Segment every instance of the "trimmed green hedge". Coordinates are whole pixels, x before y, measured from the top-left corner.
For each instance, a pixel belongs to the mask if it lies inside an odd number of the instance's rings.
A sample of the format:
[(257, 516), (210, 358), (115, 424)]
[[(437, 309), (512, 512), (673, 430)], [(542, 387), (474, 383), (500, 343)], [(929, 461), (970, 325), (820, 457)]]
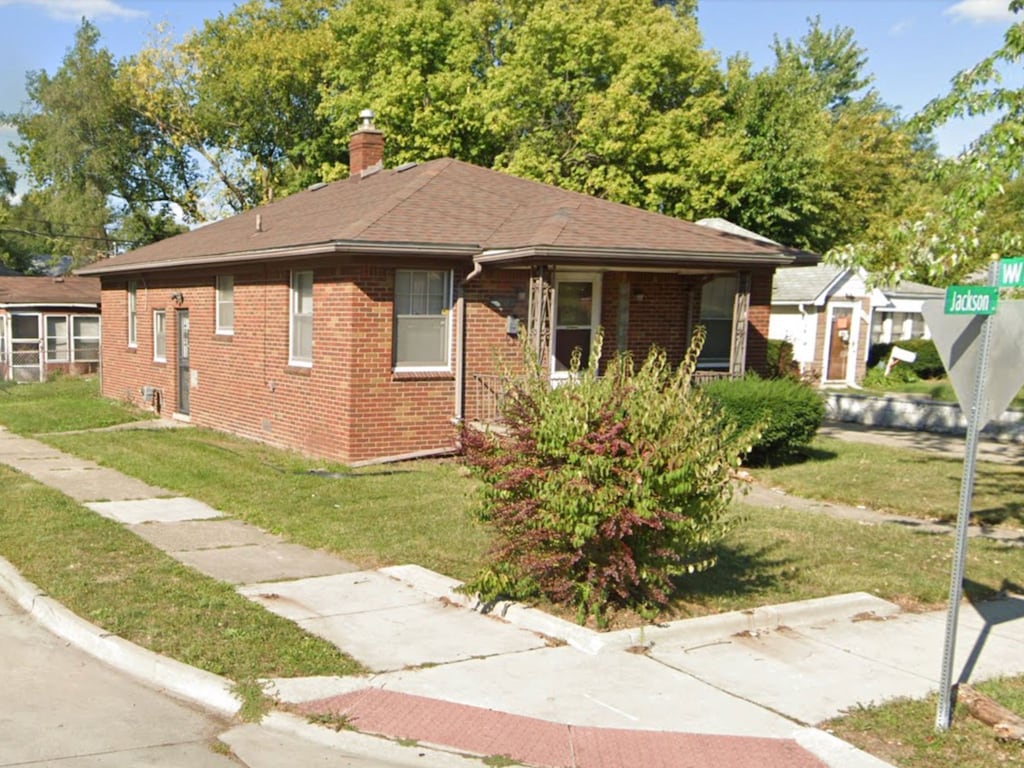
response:
[(824, 401), (818, 391), (803, 383), (790, 379), (762, 379), (753, 374), (742, 379), (713, 381), (704, 387), (707, 394), (741, 430), (758, 427), (761, 433), (748, 456), (748, 464), (775, 464), (800, 456), (813, 438), (824, 416)]

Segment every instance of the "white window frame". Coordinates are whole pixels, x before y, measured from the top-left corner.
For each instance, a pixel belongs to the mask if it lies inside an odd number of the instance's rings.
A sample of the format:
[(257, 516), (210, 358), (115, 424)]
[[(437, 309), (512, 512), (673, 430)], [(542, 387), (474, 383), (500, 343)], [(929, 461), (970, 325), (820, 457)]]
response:
[[(392, 363), (394, 372), (446, 372), (451, 371), (452, 352), (452, 330), (451, 323), (453, 300), (453, 290), (454, 282), (452, 270), (436, 269), (395, 269), (395, 288), (393, 306), (393, 342)], [(399, 315), (398, 310), (398, 293), (397, 289), (398, 277), (400, 273), (438, 273), (443, 275), (445, 283), (444, 288), (443, 306), (441, 315), (444, 320), (444, 362), (436, 365), (416, 365), (402, 364), (397, 360), (398, 352), (399, 317), (435, 317), (427, 314)]]
[[(300, 367), (312, 367), (313, 363), (312, 355), (313, 341), (313, 304), (315, 280), (313, 270), (291, 271), (290, 278), (289, 303), (289, 365)], [(310, 351), (308, 358), (296, 355), (296, 350), (300, 325), (307, 325), (295, 322), (300, 318), (308, 318), (309, 347)], [(309, 281), (309, 312), (301, 312), (302, 292), (301, 282), (307, 277)]]
[[(47, 363), (67, 363), (71, 361), (71, 325), (69, 316), (65, 315), (48, 315), (44, 317), (45, 333), (45, 359)], [(52, 321), (63, 321), (64, 326), (61, 340), (56, 334), (51, 334), (50, 325)], [(60, 341), (63, 341), (63, 355), (51, 355), (51, 339), (56, 341), (58, 351)]]
[[(591, 282), (591, 300), (590, 336), (592, 345), (594, 336), (600, 327), (601, 313), (602, 279), (601, 273), (587, 272), (556, 272), (554, 280), (553, 313), (551, 328), (550, 353), (550, 370), (552, 379), (567, 379), (571, 373), (567, 370), (557, 370), (556, 348), (558, 329), (557, 309), (558, 305), (558, 292), (562, 283)], [(563, 327), (563, 330), (582, 329), (587, 326), (572, 326), (572, 328)], [(589, 349), (583, 351), (589, 353)]]
[[(101, 354), (102, 322), (99, 315), (71, 315), (69, 328), (70, 336), (71, 361), (75, 362), (80, 362), (99, 363)], [(95, 336), (86, 336), (76, 332), (76, 322), (83, 319), (95, 319), (97, 331)], [(95, 340), (96, 344), (96, 354), (94, 358), (81, 358), (78, 353), (78, 347), (77, 342), (83, 340)]]
[(153, 310), (153, 358), (154, 362), (166, 362), (166, 343), (167, 339), (166, 326), (166, 309)]
[[(233, 335), (234, 331), (234, 275), (221, 275), (216, 277), (215, 292), (216, 296), (215, 307), (215, 333), (219, 335)], [(223, 314), (226, 309), (230, 309), (230, 322), (223, 322)]]
[(137, 348), (137, 281), (133, 279), (129, 279), (127, 285), (127, 325), (128, 347)]

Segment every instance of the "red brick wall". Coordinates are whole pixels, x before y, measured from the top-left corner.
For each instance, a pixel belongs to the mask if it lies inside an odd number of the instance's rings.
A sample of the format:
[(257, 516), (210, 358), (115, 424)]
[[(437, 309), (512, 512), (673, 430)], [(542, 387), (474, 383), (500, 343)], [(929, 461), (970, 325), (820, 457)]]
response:
[[(140, 404), (144, 385), (159, 389), (163, 414), (178, 410), (176, 374), (177, 344), (176, 306), (170, 296), (180, 291), (190, 315), (190, 366), (198, 380), (190, 392), (190, 422), (345, 463), (455, 447), (455, 307), (453, 302), (451, 372), (394, 373), (392, 362), (394, 266), (316, 261), (287, 265), (314, 271), (313, 367), (289, 366), (289, 268), (272, 264), (249, 265), (202, 274), (151, 275), (137, 279), (138, 347), (127, 347), (126, 279), (105, 278), (103, 294), (103, 394)], [(528, 271), (485, 272), (466, 285), (466, 418), (479, 417), (484, 384), (473, 375), (494, 376), (521, 363), (520, 339), (525, 339), (528, 308)], [(699, 291), (697, 277), (662, 274), (607, 273), (603, 276), (602, 303), (606, 358), (615, 352), (621, 283), (628, 283), (629, 317), (626, 348), (641, 361), (653, 343), (667, 349), (674, 364), (681, 359), (688, 341), (691, 291)], [(215, 334), (215, 274), (234, 276), (234, 335)], [(769, 270), (754, 281), (750, 323), (766, 338), (771, 276)], [(152, 310), (167, 311), (166, 363), (153, 362)], [(519, 336), (508, 334), (509, 315), (520, 319)], [(751, 355), (764, 357), (764, 345), (751, 338)], [(456, 294), (468, 268), (455, 270)], [(423, 264), (415, 268), (448, 268), (444, 264)]]
[(772, 285), (775, 268), (759, 268), (751, 271), (751, 291), (748, 315), (747, 369), (763, 374), (767, 374), (767, 353)]
[(693, 302), (692, 291), (700, 289), (694, 277), (670, 274), (628, 273), (613, 273), (603, 275), (602, 296), (602, 324), (605, 329), (605, 358), (610, 358), (617, 350), (620, 335), (618, 319), (622, 316), (621, 305), (624, 292), (628, 308), (625, 350), (639, 363), (645, 359), (653, 346), (664, 349), (673, 365), (680, 363), (688, 347), (691, 328), (690, 313)]
[[(105, 395), (141, 403), (141, 387), (154, 386), (161, 391), (164, 414), (178, 410), (176, 374), (177, 345), (175, 307), (169, 296), (177, 290), (185, 296), (180, 309), (190, 310), (190, 367), (198, 382), (190, 390), (190, 422), (337, 460), (348, 461), (451, 448), (454, 444), (454, 373), (393, 373), (392, 368), (392, 302), (394, 269), (368, 266), (339, 266), (313, 262), (293, 266), (314, 271), (313, 364), (310, 368), (289, 365), (289, 268), (267, 265), (220, 271), (234, 276), (234, 335), (215, 334), (215, 274), (138, 279), (138, 347), (127, 346), (126, 280), (106, 280), (104, 289), (103, 390)], [(152, 311), (161, 308), (167, 311), (167, 363), (153, 362)]]

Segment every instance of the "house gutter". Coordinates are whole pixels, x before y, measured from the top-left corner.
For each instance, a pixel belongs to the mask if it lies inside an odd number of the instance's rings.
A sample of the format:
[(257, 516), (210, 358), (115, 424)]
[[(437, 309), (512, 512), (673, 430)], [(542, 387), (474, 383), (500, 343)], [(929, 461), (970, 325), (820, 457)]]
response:
[(72, 303), (52, 302), (44, 300), (34, 301), (11, 303), (0, 303), (0, 309), (13, 309), (36, 308), (44, 307), (51, 309), (96, 309), (100, 303), (99, 301), (91, 302)]
[(464, 421), (465, 401), (465, 373), (466, 369), (465, 352), (466, 314), (465, 286), (479, 276), (483, 271), (483, 266), (475, 256), (473, 269), (460, 283), (457, 299), (456, 310), (456, 324), (455, 396), (454, 415), (453, 422), (459, 426)]
[(75, 274), (86, 276), (100, 276), (108, 274), (133, 273), (214, 265), (280, 260), (293, 258), (338, 255), (395, 257), (399, 258), (413, 256), (447, 258), (462, 258), (473, 257), (480, 252), (478, 246), (462, 244), (433, 244), (388, 242), (330, 241), (297, 246), (250, 250), (198, 256), (190, 256), (149, 261), (134, 261), (126, 263), (116, 263), (120, 257), (113, 257), (105, 262), (95, 264), (76, 270)]

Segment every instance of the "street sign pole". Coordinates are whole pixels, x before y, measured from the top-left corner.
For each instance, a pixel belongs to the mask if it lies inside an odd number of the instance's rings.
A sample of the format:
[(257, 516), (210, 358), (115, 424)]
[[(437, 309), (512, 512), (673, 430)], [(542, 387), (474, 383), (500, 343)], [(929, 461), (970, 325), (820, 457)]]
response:
[[(965, 458), (959, 503), (955, 545), (952, 567), (938, 703), (935, 722), (936, 729), (940, 731), (948, 730), (952, 713), (952, 675), (960, 604), (962, 595), (968, 529), (973, 495), (975, 470), (979, 435), (987, 419), (983, 414), (985, 402), (985, 389), (988, 376), (988, 361), (992, 339), (993, 315), (984, 316), (966, 436)], [(989, 284), (995, 286), (997, 281), (997, 265), (993, 264), (989, 272)]]

